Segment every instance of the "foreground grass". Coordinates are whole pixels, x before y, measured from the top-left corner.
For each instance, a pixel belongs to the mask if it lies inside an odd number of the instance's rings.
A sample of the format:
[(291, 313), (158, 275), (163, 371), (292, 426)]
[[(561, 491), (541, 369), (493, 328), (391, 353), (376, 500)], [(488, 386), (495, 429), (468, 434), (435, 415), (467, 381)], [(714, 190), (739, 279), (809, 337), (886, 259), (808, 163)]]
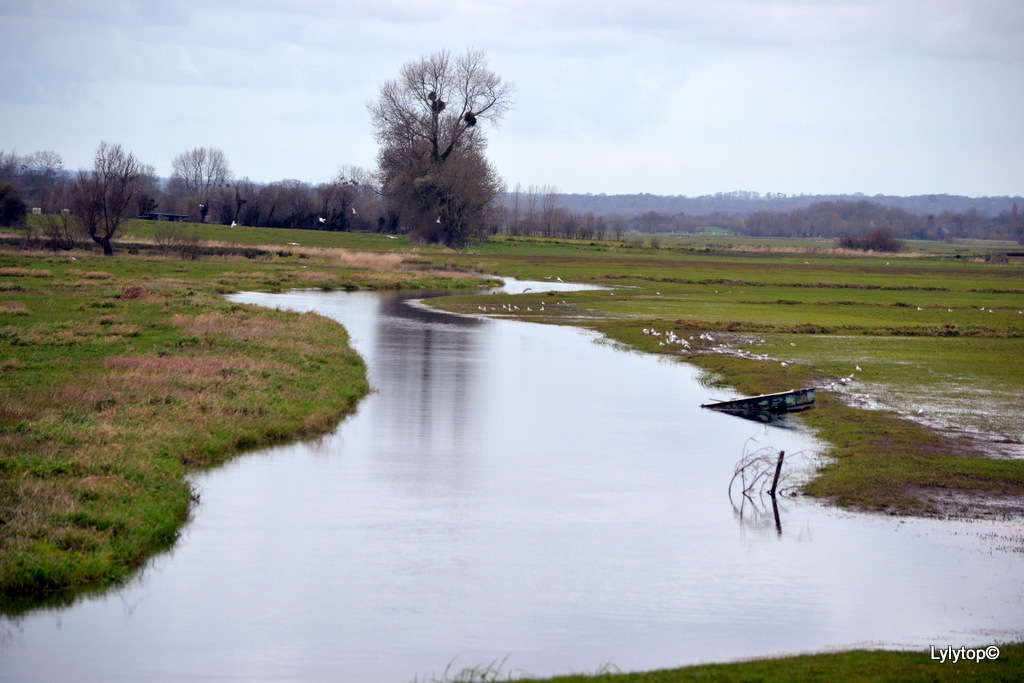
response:
[(214, 465), (248, 448), (329, 431), (367, 391), (363, 361), (350, 349), (344, 328), (318, 315), (274, 311), (228, 303), (221, 296), (227, 291), (311, 286), (344, 288), (460, 285), (451, 276), (403, 271), (400, 258), (368, 259), (330, 250), (255, 261), (243, 258), (191, 262), (123, 255), (111, 260), (85, 253), (57, 256), (0, 253), (0, 609), (9, 613), (42, 603), (59, 604), (73, 598), (83, 586), (95, 590), (123, 580), (155, 553), (170, 547), (187, 518), (193, 493), (182, 476), (188, 469)]
[(541, 679), (506, 676), (494, 668), (468, 669), (453, 677), (442, 679), (451, 683), (480, 683), (504, 680), (515, 680), (521, 683), (591, 683), (599, 681), (611, 683), (688, 683), (693, 682), (716, 683), (809, 683), (839, 681), (859, 682), (888, 681), (939, 683), (946, 681), (976, 680), (1008, 683), (1024, 680), (1024, 643), (999, 645), (1000, 655), (997, 660), (944, 662), (932, 659), (930, 652), (878, 651), (860, 650), (836, 653), (793, 656), (726, 664), (712, 664), (638, 673), (617, 673), (581, 674)]

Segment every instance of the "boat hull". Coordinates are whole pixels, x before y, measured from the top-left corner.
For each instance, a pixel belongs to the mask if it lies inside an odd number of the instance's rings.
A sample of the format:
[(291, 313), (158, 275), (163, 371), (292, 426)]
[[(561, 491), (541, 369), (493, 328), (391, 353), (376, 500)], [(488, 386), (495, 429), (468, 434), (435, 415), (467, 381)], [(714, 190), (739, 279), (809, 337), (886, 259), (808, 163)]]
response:
[(746, 413), (768, 413), (773, 414), (795, 412), (812, 408), (815, 400), (815, 388), (797, 390), (767, 394), (724, 401), (716, 401), (702, 405), (701, 407), (725, 412)]

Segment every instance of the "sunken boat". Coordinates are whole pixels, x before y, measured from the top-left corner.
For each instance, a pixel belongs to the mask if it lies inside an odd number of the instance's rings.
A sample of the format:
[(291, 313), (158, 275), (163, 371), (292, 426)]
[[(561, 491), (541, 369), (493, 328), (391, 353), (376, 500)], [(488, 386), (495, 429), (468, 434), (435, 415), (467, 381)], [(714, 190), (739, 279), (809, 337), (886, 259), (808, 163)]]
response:
[(801, 411), (813, 407), (815, 399), (815, 388), (810, 388), (801, 389), (714, 402), (704, 404), (700, 407), (738, 414), (778, 414)]

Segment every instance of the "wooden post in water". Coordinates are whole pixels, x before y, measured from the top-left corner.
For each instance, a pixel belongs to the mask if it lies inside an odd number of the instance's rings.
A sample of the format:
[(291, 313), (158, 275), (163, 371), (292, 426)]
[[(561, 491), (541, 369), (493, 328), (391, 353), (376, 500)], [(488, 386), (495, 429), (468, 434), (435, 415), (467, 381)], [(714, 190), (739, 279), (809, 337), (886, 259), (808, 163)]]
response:
[(778, 459), (771, 489), (768, 491), (773, 500), (774, 500), (776, 493), (777, 485), (780, 475), (784, 457), (784, 451), (780, 451)]

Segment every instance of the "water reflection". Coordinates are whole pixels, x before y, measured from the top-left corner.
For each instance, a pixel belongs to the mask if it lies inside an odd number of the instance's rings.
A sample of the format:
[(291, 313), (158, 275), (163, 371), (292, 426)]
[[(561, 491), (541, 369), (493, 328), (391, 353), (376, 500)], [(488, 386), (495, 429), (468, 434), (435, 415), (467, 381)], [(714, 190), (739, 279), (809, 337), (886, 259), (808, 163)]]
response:
[(4, 680), (177, 680), (198, 678), (405, 681), (437, 675), (454, 659), (456, 670), (509, 657), (508, 668), (542, 674), (592, 670), (609, 661), (626, 670), (871, 643), (915, 646), (968, 644), (1024, 631), (1023, 557), (1018, 553), (993, 551), (992, 535), (1020, 536), (1020, 526), (942, 524), (837, 513), (799, 499), (784, 498), (778, 508), (734, 509), (725, 491), (737, 460), (747, 447), (770, 446), (794, 454), (814, 447), (799, 430), (760, 425), (700, 409), (708, 397), (692, 367), (618, 349), (583, 331), (504, 320), (480, 320), (426, 311), (395, 294), (296, 292), (280, 295), (239, 294), (234, 300), (320, 312), (343, 322), (367, 362), (373, 391), (333, 434), (311, 442), (267, 449), (196, 477), (203, 500), (179, 545), (123, 591), (58, 612), (39, 612), (14, 624), (0, 651)]
[(371, 357), (388, 360), (374, 364), (374, 387), (387, 387), (387, 397), (373, 412), (375, 458), (389, 465), (389, 470), (410, 472), (415, 477), (429, 476), (433, 473), (457, 471), (453, 464), (479, 448), (479, 442), (470, 426), (476, 421), (475, 411), (480, 399), (479, 379), (484, 358), (480, 351), (479, 329), (483, 321), (469, 317), (447, 316), (442, 318), (425, 308), (413, 306), (403, 296), (381, 297)]

